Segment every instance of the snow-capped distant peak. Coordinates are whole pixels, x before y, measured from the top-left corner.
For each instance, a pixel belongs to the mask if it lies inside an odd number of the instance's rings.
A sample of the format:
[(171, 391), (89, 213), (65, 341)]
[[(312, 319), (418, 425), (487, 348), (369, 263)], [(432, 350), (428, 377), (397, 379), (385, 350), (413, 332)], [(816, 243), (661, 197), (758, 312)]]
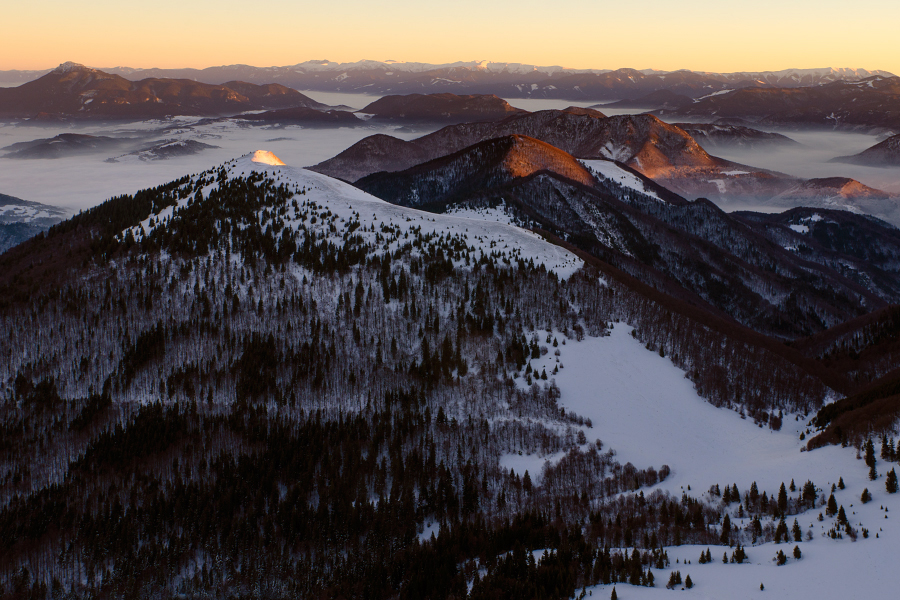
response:
[(53, 73), (62, 74), (67, 73), (72, 71), (87, 68), (82, 64), (68, 61), (61, 64), (55, 69), (54, 68)]
[(286, 164), (271, 151), (263, 150), (257, 150), (250, 155), (249, 154), (251, 162), (277, 166), (283, 166)]

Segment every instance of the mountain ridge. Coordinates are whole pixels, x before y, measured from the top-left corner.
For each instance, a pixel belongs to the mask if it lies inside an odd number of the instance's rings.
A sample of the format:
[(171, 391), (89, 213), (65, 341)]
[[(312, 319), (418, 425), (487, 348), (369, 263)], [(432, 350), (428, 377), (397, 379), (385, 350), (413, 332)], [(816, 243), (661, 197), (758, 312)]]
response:
[(323, 105), (294, 90), (277, 84), (257, 85), (233, 81), (229, 82), (236, 90), (224, 85), (205, 84), (186, 79), (171, 79), (149, 78), (132, 82), (120, 76), (89, 68), (76, 63), (66, 63), (36, 80), (11, 88), (0, 88), (0, 118), (34, 118), (38, 116), (62, 118), (105, 118), (146, 119), (173, 115), (214, 116), (239, 113), (247, 110), (304, 106), (310, 108), (319, 108)]

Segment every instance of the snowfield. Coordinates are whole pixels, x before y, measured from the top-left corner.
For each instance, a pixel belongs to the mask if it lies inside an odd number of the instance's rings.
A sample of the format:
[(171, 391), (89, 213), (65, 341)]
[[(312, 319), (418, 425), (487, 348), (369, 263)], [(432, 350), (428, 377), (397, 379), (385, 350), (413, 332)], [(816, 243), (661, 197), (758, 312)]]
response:
[(643, 181), (634, 174), (624, 170), (613, 162), (604, 160), (580, 160), (581, 163), (601, 176), (614, 181), (621, 186), (634, 190), (655, 199), (660, 200), (656, 192), (646, 189)]
[[(666, 597), (669, 572), (678, 569), (683, 577), (689, 573), (695, 585), (690, 597), (709, 599), (780, 598), (840, 599), (893, 597), (900, 586), (900, 572), (894, 564), (900, 553), (900, 494), (886, 494), (884, 478), (892, 466), (878, 459), (879, 480), (868, 481), (868, 469), (853, 448), (828, 447), (805, 453), (798, 435), (807, 428), (803, 416), (785, 414), (781, 431), (758, 427), (732, 410), (716, 408), (697, 395), (691, 382), (666, 358), (648, 350), (631, 336), (631, 327), (616, 323), (608, 337), (588, 338), (578, 342), (554, 331), (560, 355), (545, 341), (546, 331), (540, 336), (549, 353), (531, 362), (538, 374), (544, 369), (561, 390), (560, 406), (592, 420), (593, 428), (584, 428), (589, 443), (602, 439), (604, 449), (614, 449), (621, 464), (632, 462), (637, 468), (671, 466), (671, 476), (643, 493), (662, 488), (680, 498), (682, 492), (715, 501), (705, 492), (713, 485), (736, 485), (746, 491), (755, 480), (761, 492), (774, 496), (782, 482), (789, 486), (792, 479), (799, 487), (809, 479), (826, 492), (842, 477), (847, 487), (834, 493), (838, 504), (844, 506), (852, 526), (861, 532), (856, 542), (825, 537), (835, 518), (817, 519), (822, 506), (797, 516), (805, 537), (810, 530), (812, 541), (746, 546), (750, 564), (722, 564), (722, 554), (732, 548), (710, 545), (714, 563), (701, 565), (696, 561), (707, 546), (667, 547), (672, 566), (657, 572), (655, 589), (616, 584), (617, 597), (623, 600)], [(561, 455), (535, 456), (506, 455), (500, 464), (519, 473), (539, 474), (545, 460), (556, 461)], [(609, 598), (612, 586), (588, 587), (592, 597)], [(789, 557), (786, 565), (777, 567), (773, 559), (780, 548)], [(731, 504), (733, 523), (743, 528), (750, 520), (737, 518), (737, 504)], [(862, 506), (860, 496), (865, 487), (872, 493), (873, 501)], [(795, 544), (803, 551), (801, 560), (791, 558)], [(863, 526), (871, 533), (867, 540), (861, 534)], [(550, 375), (556, 365), (561, 367), (556, 375)], [(786, 518), (789, 528), (795, 517)]]

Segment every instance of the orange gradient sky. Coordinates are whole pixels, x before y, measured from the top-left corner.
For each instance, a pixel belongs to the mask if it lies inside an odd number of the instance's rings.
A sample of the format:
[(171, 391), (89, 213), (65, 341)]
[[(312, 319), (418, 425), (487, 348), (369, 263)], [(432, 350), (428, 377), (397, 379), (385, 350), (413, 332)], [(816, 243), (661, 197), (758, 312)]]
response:
[(900, 0), (756, 0), (752, 1), (670, 0), (639, 0), (611, 2), (604, 0), (459, 0), (455, 1), (387, 0), (378, 3), (347, 0), (338, 3), (277, 0), (156, 0), (146, 3), (100, 0), (76, 3), (53, 0), (31, 0), (0, 8), (0, 69), (47, 69), (69, 60), (97, 67), (199, 67), (240, 63), (258, 66), (284, 66), (316, 58), (344, 62), (366, 59), (441, 63), (462, 60), (485, 60), (583, 68), (651, 68), (669, 70), (682, 68), (720, 72), (829, 67), (884, 69), (900, 75)]

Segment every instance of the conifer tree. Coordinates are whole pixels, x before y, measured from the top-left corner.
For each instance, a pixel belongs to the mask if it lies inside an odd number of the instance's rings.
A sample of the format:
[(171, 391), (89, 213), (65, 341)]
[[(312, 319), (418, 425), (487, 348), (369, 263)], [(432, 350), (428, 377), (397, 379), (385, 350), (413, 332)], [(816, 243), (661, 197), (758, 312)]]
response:
[(885, 485), (887, 493), (893, 494), (898, 492), (898, 480), (894, 467), (888, 473), (886, 479)]
[(780, 543), (783, 541), (787, 541), (788, 535), (788, 529), (785, 520), (784, 515), (781, 515), (779, 522), (776, 528), (775, 535), (775, 542)]
[(689, 575), (688, 574), (685, 578), (684, 582), (685, 588), (690, 589), (693, 587), (693, 583)]
[(777, 502), (778, 508), (780, 514), (784, 515), (787, 509), (787, 491), (783, 481), (779, 490)]
[(617, 594), (615, 586), (614, 586), (611, 593), (610, 600), (617, 600), (618, 597)]
[(722, 529), (721, 533), (720, 540), (723, 544), (728, 544), (729, 542), (731, 530), (731, 523), (729, 515), (726, 513), (723, 520)]
[(862, 493), (861, 496), (861, 501), (864, 505), (865, 504), (871, 501), (872, 499), (871, 493), (869, 492), (867, 488), (865, 488)]
[(831, 494), (828, 500), (826, 507), (826, 516), (834, 516), (837, 512), (838, 509), (834, 494)]
[(841, 524), (845, 524), (849, 521), (847, 521), (847, 517), (843, 506), (841, 505), (838, 512), (838, 522)]
[(777, 554), (776, 553), (777, 565), (781, 566), (787, 563), (787, 558), (783, 551), (784, 550), (779, 550)]
[(842, 490), (845, 489), (845, 485), (841, 476), (839, 479), (838, 485), (838, 488)]
[(533, 486), (531, 478), (527, 469), (522, 479), (523, 490), (527, 493), (531, 493)]
[(795, 559), (800, 559), (802, 556), (801, 550), (800, 550), (799, 546), (795, 546), (794, 550), (793, 551), (793, 555)]
[(871, 468), (874, 467), (876, 462), (874, 450), (874, 445), (871, 439), (872, 438), (868, 438), (865, 444), (865, 464)]
[(797, 519), (795, 517), (794, 523), (792, 527), (792, 531), (793, 537), (795, 542), (799, 542), (802, 541), (802, 530)]

